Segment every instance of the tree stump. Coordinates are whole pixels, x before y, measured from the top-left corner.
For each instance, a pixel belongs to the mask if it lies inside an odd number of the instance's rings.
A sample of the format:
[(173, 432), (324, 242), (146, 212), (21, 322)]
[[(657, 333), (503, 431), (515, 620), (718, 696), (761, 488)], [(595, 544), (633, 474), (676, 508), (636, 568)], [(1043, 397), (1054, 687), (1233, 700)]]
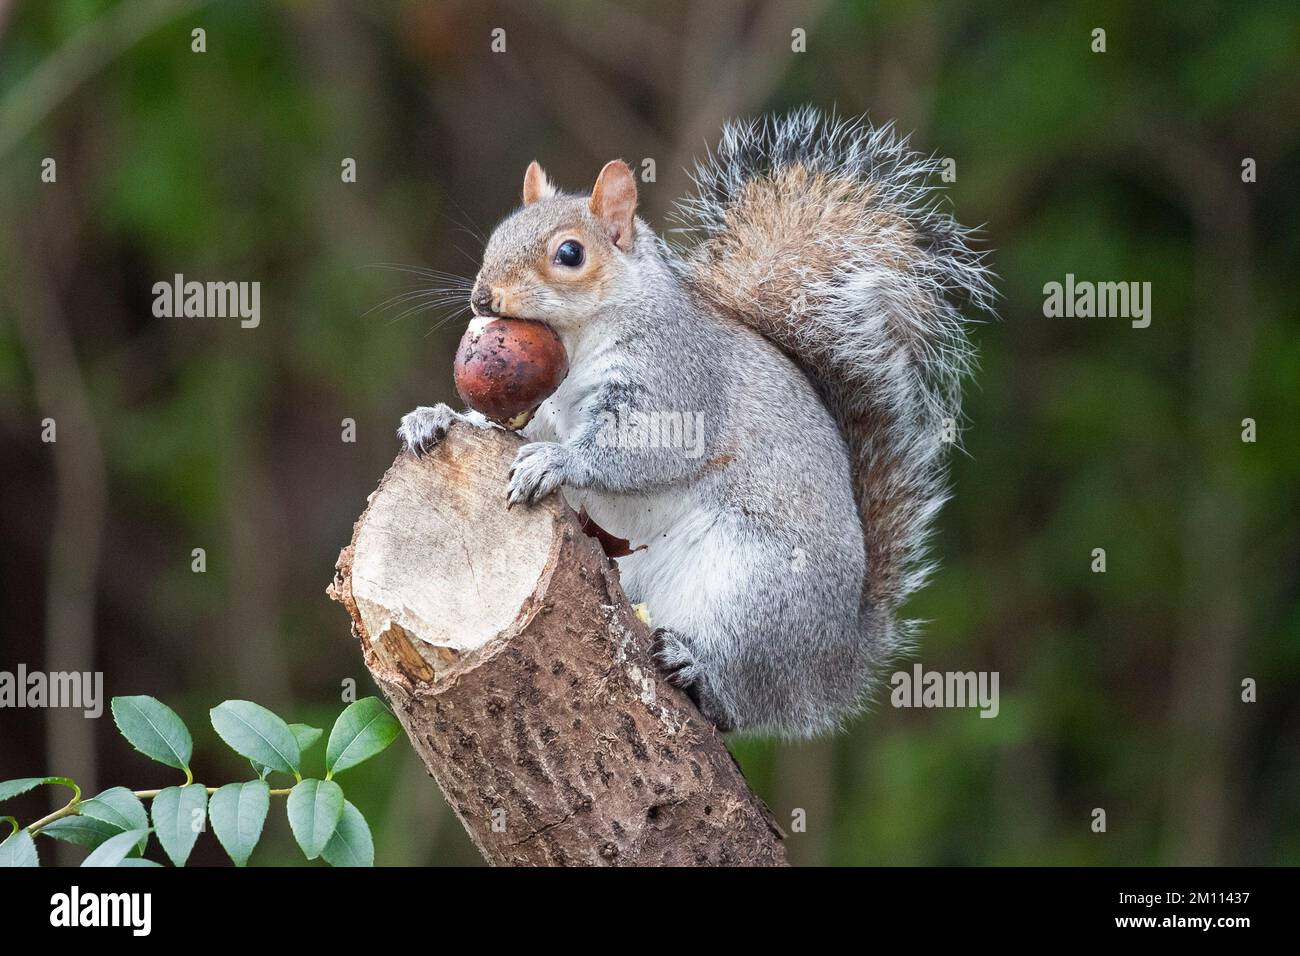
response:
[(781, 830), (762, 801), (751, 792), (721, 736), (683, 693), (660, 678), (650, 657), (650, 632), (623, 595), (616, 567), (579, 518), (556, 494), (531, 507), (505, 508), (506, 477), (521, 440), (512, 434), (457, 425), (434, 451), (420, 459), (403, 452), (384, 476), (339, 558), (328, 594), (347, 609), (366, 662), (416, 750), (480, 852), (492, 864), (557, 865), (784, 865)]

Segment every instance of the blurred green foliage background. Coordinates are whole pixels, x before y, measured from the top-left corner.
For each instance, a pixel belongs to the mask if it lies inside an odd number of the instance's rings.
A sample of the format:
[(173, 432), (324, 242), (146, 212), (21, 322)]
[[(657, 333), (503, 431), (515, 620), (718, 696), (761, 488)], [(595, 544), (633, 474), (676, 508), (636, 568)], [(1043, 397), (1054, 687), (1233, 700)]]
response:
[[(687, 185), (684, 169), (728, 117), (810, 103), (914, 130), (914, 146), (956, 159), (955, 212), (966, 223), (982, 223), (1002, 289), (1001, 320), (977, 328), (982, 367), (968, 400), (969, 427), (934, 550), (943, 567), (909, 610), (929, 622), (917, 658), (927, 669), (1000, 671), (1001, 714), (877, 707), (841, 736), (803, 745), (737, 740), (733, 750), (780, 820), (804, 808), (809, 828), (788, 841), (795, 863), (956, 864), (1300, 863), (1300, 337), (1295, 298), (1300, 189), (1300, 7), (1278, 3), (1075, 4), (866, 2), (336, 2), (0, 0), (0, 568), (0, 668), (102, 669), (107, 695), (149, 693), (171, 703), (196, 730), (196, 765), (210, 784), (245, 774), (206, 726), (206, 709), (228, 697), (250, 697), (293, 719), (329, 727), (345, 678), (372, 692), (342, 611), (323, 595), (353, 520), (395, 452), (397, 418), (415, 405), (454, 400), (449, 363), (461, 322), (383, 302), (422, 281), (375, 265), (394, 262), (473, 276), (485, 231), (515, 204), (526, 163), (537, 157), (564, 188), (586, 188), (606, 159), (656, 159), (657, 182), (642, 184), (642, 212), (657, 228)], [(400, 745), (354, 772), (347, 792), (373, 823), (381, 864), (461, 864), (479, 860), (410, 750)], [(75, 775), (88, 787), (173, 783), (99, 721), (60, 712), (0, 711), (0, 779), (48, 772)], [(152, 284), (173, 277), (262, 282), (262, 325), (152, 317)], [(1066, 277), (1153, 283), (1153, 323), (1043, 317), (1043, 285)], [(254, 863), (300, 861), (279, 810)], [(48, 809), (34, 793), (12, 804), (25, 820)], [(216, 840), (202, 839), (193, 862), (223, 862)], [(57, 159), (57, 184), (39, 181), (44, 157)], [(791, 53), (791, 29), (807, 30), (807, 53)], [(1258, 681), (1258, 703), (1240, 701), (1242, 679)], [(1108, 832), (1091, 832), (1092, 808), (1107, 809)], [(44, 417), (57, 419), (58, 443), (40, 441)], [(1107, 573), (1091, 573), (1092, 549), (1106, 548)], [(357, 183), (340, 181), (344, 157), (357, 160)], [(193, 548), (206, 549), (207, 573), (191, 573)], [(357, 442), (340, 441), (342, 419), (356, 419)], [(506, 53), (489, 51), (495, 27), (506, 29)], [(1242, 442), (1242, 419), (1257, 421), (1258, 441)], [(206, 30), (206, 53), (191, 52), (193, 28)], [(1258, 182), (1241, 181), (1244, 158), (1256, 160)], [(1095, 27), (1106, 29), (1106, 53), (1091, 52)]]

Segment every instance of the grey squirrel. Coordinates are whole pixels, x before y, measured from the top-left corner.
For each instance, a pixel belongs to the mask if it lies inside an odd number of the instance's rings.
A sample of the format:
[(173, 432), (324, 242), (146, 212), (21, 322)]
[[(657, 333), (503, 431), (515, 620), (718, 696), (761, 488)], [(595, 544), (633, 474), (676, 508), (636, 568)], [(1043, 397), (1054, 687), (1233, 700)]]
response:
[[(939, 161), (916, 154), (893, 131), (804, 109), (788, 115), (726, 125), (717, 150), (696, 168), (696, 193), (678, 205), (677, 218), (697, 242), (675, 251), (636, 216), (637, 188), (632, 172), (621, 160), (604, 166), (590, 196), (557, 192), (536, 161), (526, 170), (522, 207), (498, 225), (489, 240), (470, 301), (475, 314), (540, 320), (556, 329), (569, 355), (570, 374), (528, 425), (506, 489), (509, 503), (531, 503), (557, 489), (607, 531), (644, 548), (618, 560), (629, 600), (645, 603), (653, 627), (657, 665), (722, 729), (802, 738), (833, 730), (862, 707), (873, 679), (913, 639), (916, 624), (896, 619), (897, 608), (931, 571), (924, 553), (933, 518), (947, 497), (945, 455), (959, 421), (961, 385), (973, 362), (962, 303), (989, 309), (994, 294), (983, 254), (972, 250), (969, 233), (938, 207), (931, 183)], [(398, 435), (418, 455), (433, 446), (456, 419), (487, 427), (481, 415), (440, 406), (419, 408), (403, 417)], [(681, 430), (645, 428), (653, 421), (703, 424), (698, 444), (652, 439)]]

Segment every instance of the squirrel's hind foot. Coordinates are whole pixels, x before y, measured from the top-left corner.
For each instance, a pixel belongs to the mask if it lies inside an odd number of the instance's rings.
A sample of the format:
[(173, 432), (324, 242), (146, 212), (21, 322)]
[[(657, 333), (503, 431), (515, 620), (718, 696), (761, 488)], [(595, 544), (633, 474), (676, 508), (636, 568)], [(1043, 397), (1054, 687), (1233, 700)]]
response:
[(687, 645), (675, 631), (667, 628), (656, 628), (652, 633), (653, 640), (651, 653), (658, 669), (667, 682), (683, 690), (706, 718), (710, 720), (721, 732), (730, 732), (733, 728), (732, 722), (723, 709), (717, 696), (709, 689), (702, 665)]

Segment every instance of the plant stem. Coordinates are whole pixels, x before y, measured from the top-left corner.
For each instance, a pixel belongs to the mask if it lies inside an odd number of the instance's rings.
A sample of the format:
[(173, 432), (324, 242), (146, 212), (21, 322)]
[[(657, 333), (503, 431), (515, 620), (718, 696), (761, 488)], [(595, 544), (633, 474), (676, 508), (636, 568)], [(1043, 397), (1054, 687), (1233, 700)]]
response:
[[(152, 790), (147, 790), (133, 791), (135, 796), (142, 799), (151, 799), (157, 796), (161, 791), (157, 789)], [(284, 788), (282, 789), (270, 789), (268, 793), (272, 796), (286, 796), (290, 792), (291, 788)], [(212, 787), (204, 787), (209, 795), (213, 794), (220, 788)]]
[(73, 815), (79, 812), (79, 808), (70, 803), (64, 807), (36, 821), (25, 829), (31, 834), (35, 834), (43, 827), (53, 822), (66, 816)]
[[(29, 833), (34, 835), (47, 825), (67, 816), (76, 815), (80, 812), (79, 800), (74, 800), (64, 807), (34, 822), (26, 828)], [(136, 797), (142, 799), (152, 799), (162, 791), (159, 789), (132, 791)], [(287, 796), (292, 788), (269, 789), (269, 796)], [(218, 788), (214, 787), (205, 787), (206, 792), (210, 795), (215, 793)]]

